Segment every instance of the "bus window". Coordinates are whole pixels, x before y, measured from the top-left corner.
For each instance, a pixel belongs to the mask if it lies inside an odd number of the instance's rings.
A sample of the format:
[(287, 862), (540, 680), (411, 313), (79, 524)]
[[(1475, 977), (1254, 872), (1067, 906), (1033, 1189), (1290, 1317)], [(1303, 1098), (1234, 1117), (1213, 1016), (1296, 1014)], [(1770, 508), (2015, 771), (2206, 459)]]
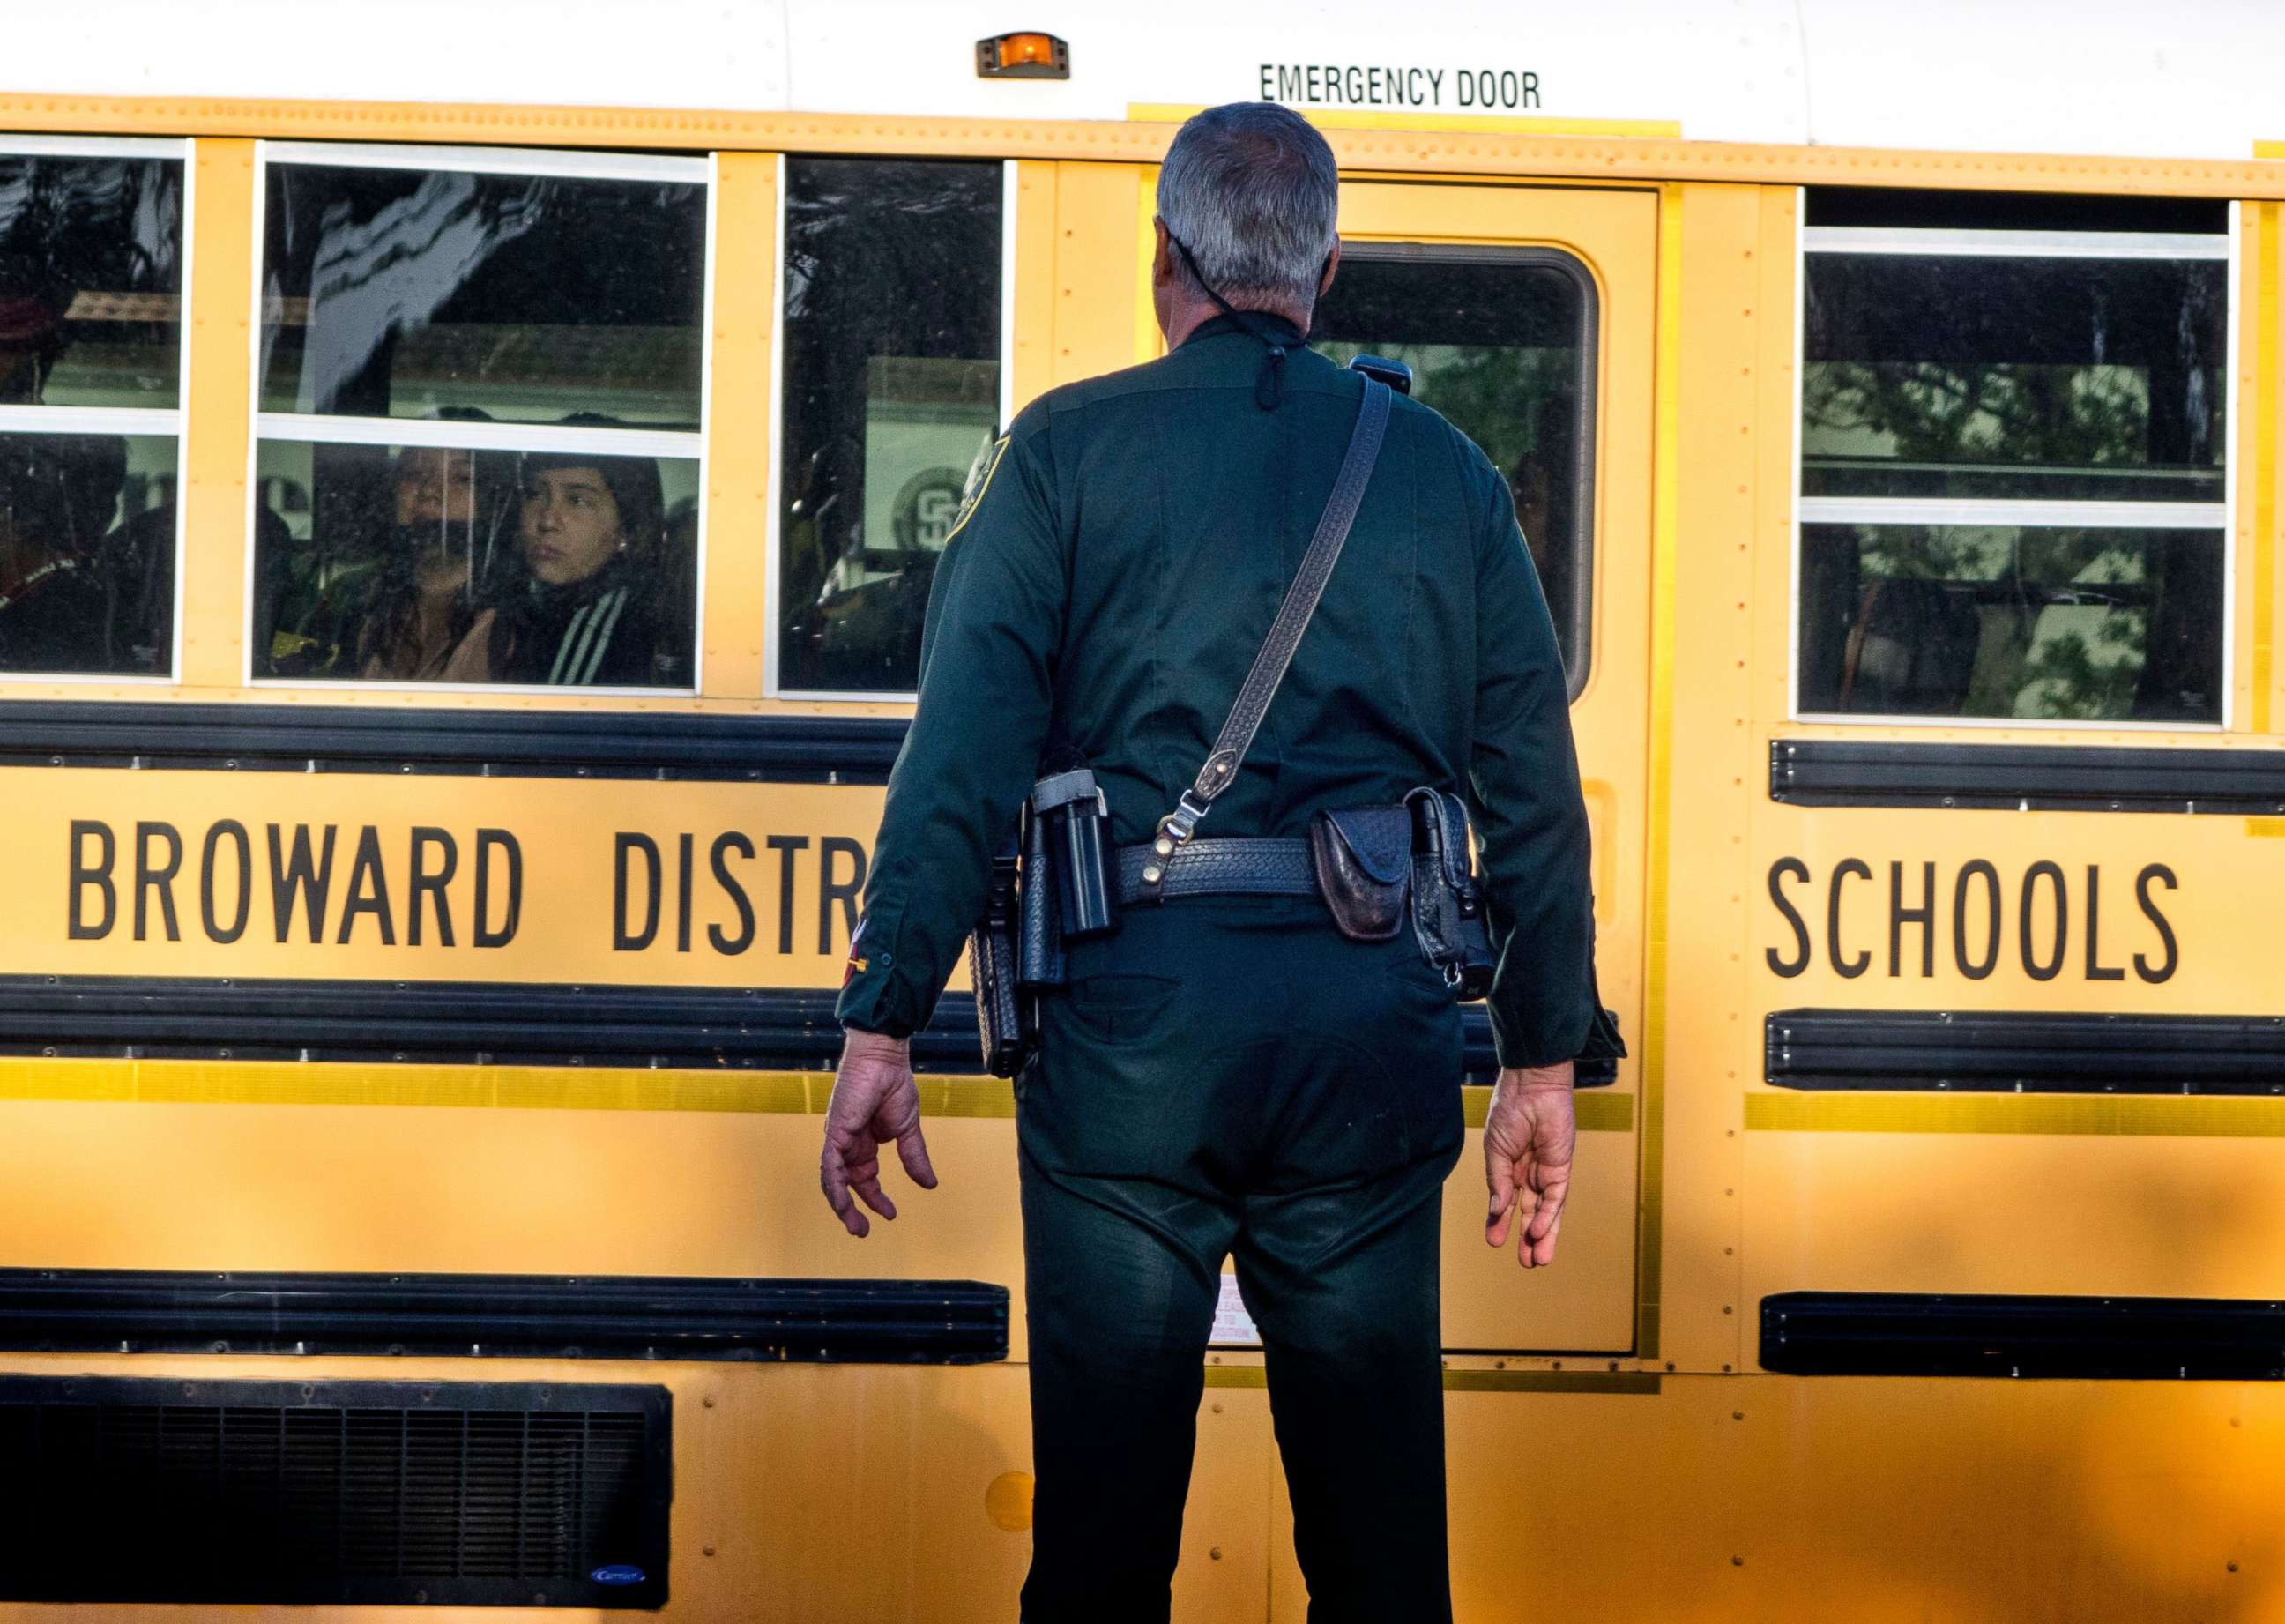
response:
[(2222, 720), (2226, 456), (2227, 214), (2225, 205), (2055, 200), (1973, 200), (1812, 192), (1804, 240), (1798, 710), (1806, 714), (2216, 724)]
[(1000, 163), (789, 158), (785, 166), (782, 352), (783, 411), (780, 461), (778, 689), (789, 692), (909, 693), (916, 686), (920, 636), (933, 571), (971, 467), (993, 439), (1001, 419), (1003, 169)]
[(35, 151), (0, 152), (0, 673), (164, 676), (171, 672), (177, 530), (184, 170), (179, 143), (44, 143)]
[(1412, 396), (1439, 411), (1478, 444), (1508, 479), (1519, 522), (1547, 598), (1574, 698), (1583, 689), (1588, 665), (1592, 516), (1592, 390), (1584, 359), (1595, 353), (1593, 285), (1583, 267), (1571, 256), (1543, 249), (1452, 248), (1346, 242), (1333, 286), (1318, 304), (1310, 337), (1314, 347), (1344, 363), (1362, 352), (1402, 361), (1413, 370)]
[(601, 455), (579, 448), (512, 451), (413, 444), (343, 444), (265, 438), (257, 464), (265, 501), (257, 537), (257, 671), (296, 679), (692, 688), (700, 464), (694, 459)]
[(427, 165), (414, 148), (364, 153), (287, 145), (266, 150), (255, 583), (249, 663), (256, 679), (694, 689), (708, 165), (702, 160), (544, 153), (448, 153)]

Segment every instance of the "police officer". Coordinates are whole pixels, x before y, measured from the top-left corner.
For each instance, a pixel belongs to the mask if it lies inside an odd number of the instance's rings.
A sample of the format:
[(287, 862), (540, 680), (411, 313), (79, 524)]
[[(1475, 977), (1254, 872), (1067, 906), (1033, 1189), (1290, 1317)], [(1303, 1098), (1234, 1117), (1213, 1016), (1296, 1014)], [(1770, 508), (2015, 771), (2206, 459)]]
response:
[[(1071, 988), (1043, 1001), (1039, 1053), (1016, 1081), (1036, 1479), (1033, 1559), (1022, 1599), (1028, 1624), (1166, 1619), (1220, 1270), (1229, 1255), (1259, 1329), (1313, 1620), (1449, 1620), (1439, 1296), (1441, 1191), (1463, 1144), (1461, 1030), (1451, 994), (1412, 938), (1348, 940), (1316, 896), (1191, 895), (1128, 907), (1117, 932), (1070, 945)], [(1158, 179), (1154, 298), (1170, 354), (1155, 363), (1053, 391), (1026, 409), (981, 465), (936, 577), (924, 632), (919, 708), (893, 773), (839, 1011), (848, 1036), (827, 1120), (821, 1184), (852, 1235), (897, 1212), (881, 1181), (878, 1147), (892, 1142), (913, 1181), (933, 1189), (907, 1046), (953, 972), (1049, 737), (1082, 753), (1104, 790), (1118, 843), (1145, 843), (1205, 760), (1327, 506), (1366, 381), (1307, 349), (1303, 335), (1337, 263), (1335, 161), (1321, 136), (1289, 110), (1238, 103), (1193, 117), (1172, 143)], [(1417, 785), (1464, 791), (1476, 822), (1497, 972), (1488, 1000), (1502, 1069), (1487, 1120), (1488, 1241), (1538, 1267), (1554, 1259), (1573, 1148), (1572, 1060), (1619, 1052), (1593, 984), (1587, 830), (1552, 624), (1500, 474), (1436, 412), (1399, 397), (1347, 546), (1237, 781), (1212, 806), (1215, 836), (1300, 837), (1320, 810), (1397, 803)]]

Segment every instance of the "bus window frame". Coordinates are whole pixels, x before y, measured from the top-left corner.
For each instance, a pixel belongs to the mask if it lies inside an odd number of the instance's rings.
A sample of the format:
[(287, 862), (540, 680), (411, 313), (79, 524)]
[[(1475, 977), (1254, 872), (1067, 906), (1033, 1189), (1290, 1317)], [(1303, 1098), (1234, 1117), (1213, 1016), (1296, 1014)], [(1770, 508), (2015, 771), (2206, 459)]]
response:
[[(514, 699), (567, 694), (616, 699), (687, 699), (706, 694), (704, 619), (711, 514), (707, 452), (713, 426), (718, 173), (718, 154), (642, 153), (571, 149), (333, 143), (263, 139), (255, 143), (252, 206), (253, 270), (247, 361), (249, 420), (240, 668), (247, 689)], [(262, 341), (269, 169), (272, 162), (334, 169), (349, 168), (696, 184), (704, 188), (705, 242), (703, 255), (698, 424), (687, 431), (263, 412)], [(265, 677), (255, 673), (254, 627), (257, 624), (259, 459), (263, 441), (505, 451), (592, 450), (597, 454), (690, 461), (697, 467), (697, 528), (694, 551), (692, 668), (689, 684), (674, 686), (560, 686), (548, 685)]]
[[(767, 521), (762, 694), (766, 699), (849, 704), (917, 703), (917, 687), (900, 690), (807, 689), (783, 686), (781, 680), (783, 622), (781, 470), (785, 463), (786, 409), (785, 401), (784, 265), (788, 200), (787, 160), (811, 157), (891, 162), (915, 162), (913, 155), (793, 152), (777, 153), (776, 216), (771, 270), (772, 333), (769, 394), (773, 420), (766, 502)], [(1001, 225), (999, 340), (998, 434), (1006, 434), (1014, 418), (1015, 322), (1019, 199), (1018, 159), (1003, 159), (1001, 168)], [(946, 155), (953, 162), (991, 161), (954, 154)]]
[(181, 287), (178, 296), (177, 401), (171, 408), (0, 405), (0, 435), (107, 435), (173, 438), (176, 446), (172, 589), (167, 667), (163, 671), (143, 673), (0, 671), (0, 683), (152, 687), (179, 686), (183, 673), (188, 433), (188, 410), (192, 374), (192, 319), (196, 163), (192, 138), (9, 134), (0, 137), (0, 157), (111, 159), (142, 158), (177, 161), (182, 166)]
[[(1941, 728), (1991, 732), (2221, 735), (2235, 731), (2240, 454), (2249, 428), (2241, 422), (2241, 328), (2248, 292), (2242, 240), (2242, 202), (2231, 199), (2223, 233), (2169, 233), (2109, 230), (2082, 232), (1808, 225), (1808, 187), (1795, 192), (1791, 479), (1789, 509), (1786, 714), (1788, 723), (1835, 727)], [(1922, 255), (1952, 258), (2209, 259), (2225, 261), (2227, 302), (2223, 344), (2224, 413), (2222, 501), (2188, 506), (2220, 518), (2188, 528), (2218, 530), (2223, 553), (2218, 717), (2210, 721), (1919, 715), (1908, 712), (1833, 712), (1805, 710), (1801, 701), (1802, 590), (1805, 524), (1852, 522), (1844, 515), (1851, 505), (1871, 511), (1912, 506), (1915, 498), (1803, 498), (1805, 365), (1809, 255), (1823, 252)], [(1925, 525), (1976, 522), (1942, 510), (1981, 508), (1986, 523), (2005, 522), (2009, 503), (1978, 499), (1920, 498)], [(2157, 514), (2171, 505), (2157, 503), (2024, 503), (2020, 508), (2072, 508), (2086, 518), (2103, 509)], [(2139, 252), (2101, 254), (2090, 250), (2100, 244), (2132, 244)]]
[[(1573, 284), (1580, 297), (1577, 341), (1580, 372), (1574, 473), (1577, 481), (1574, 508), (1576, 547), (1568, 619), (1577, 665), (1567, 673), (1567, 702), (1576, 705), (1590, 683), (1596, 655), (1593, 635), (1598, 553), (1601, 373), (1601, 292), (1590, 265), (1574, 250), (1546, 244), (1424, 242), (1378, 238), (1343, 239), (1339, 247), (1345, 262), (1476, 265), (1553, 270)], [(1562, 625), (1564, 617), (1550, 604), (1551, 618)]]

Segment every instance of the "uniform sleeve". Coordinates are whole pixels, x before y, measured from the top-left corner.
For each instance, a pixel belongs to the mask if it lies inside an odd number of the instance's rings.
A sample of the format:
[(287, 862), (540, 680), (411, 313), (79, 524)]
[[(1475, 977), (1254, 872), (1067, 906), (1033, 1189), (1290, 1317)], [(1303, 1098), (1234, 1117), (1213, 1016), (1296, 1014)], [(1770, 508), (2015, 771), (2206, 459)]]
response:
[(1064, 619), (1066, 571), (1043, 428), (1024, 420), (988, 456), (975, 495), (954, 529), (937, 569), (923, 629), (917, 711), (893, 769), (837, 1014), (845, 1025), (905, 1037), (926, 1024), (984, 907), (993, 852), (1013, 834), (1021, 802), (1033, 779), (1049, 724), (1055, 659)]
[(1614, 1023), (1602, 1008), (1593, 966), (1594, 931), (1590, 874), (1590, 834), (1571, 732), (1566, 677), (1543, 592), (1517, 525), (1507, 485), (1488, 464), (1478, 465), (1484, 490), (1477, 559), (1477, 694), (1470, 777), (1491, 940), (1497, 964), (1488, 1004), (1497, 1055), (1502, 1066), (1539, 1066), (1577, 1058), (1614, 1058), (1625, 1053)]

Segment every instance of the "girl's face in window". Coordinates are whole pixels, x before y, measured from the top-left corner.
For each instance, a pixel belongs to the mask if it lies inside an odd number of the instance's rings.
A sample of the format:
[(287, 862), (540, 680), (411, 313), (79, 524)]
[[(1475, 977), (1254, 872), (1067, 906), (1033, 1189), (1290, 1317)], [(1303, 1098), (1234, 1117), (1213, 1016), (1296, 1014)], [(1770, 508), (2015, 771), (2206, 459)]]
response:
[(625, 543), (621, 519), (614, 497), (600, 472), (592, 468), (571, 467), (543, 470), (529, 477), (522, 494), (520, 539), (527, 567), (533, 578), (554, 586), (578, 582), (595, 575)]
[(394, 493), (396, 522), (404, 529), (434, 528), (445, 523), (466, 525), (475, 514), (473, 454), (437, 448), (409, 448), (399, 453)]

